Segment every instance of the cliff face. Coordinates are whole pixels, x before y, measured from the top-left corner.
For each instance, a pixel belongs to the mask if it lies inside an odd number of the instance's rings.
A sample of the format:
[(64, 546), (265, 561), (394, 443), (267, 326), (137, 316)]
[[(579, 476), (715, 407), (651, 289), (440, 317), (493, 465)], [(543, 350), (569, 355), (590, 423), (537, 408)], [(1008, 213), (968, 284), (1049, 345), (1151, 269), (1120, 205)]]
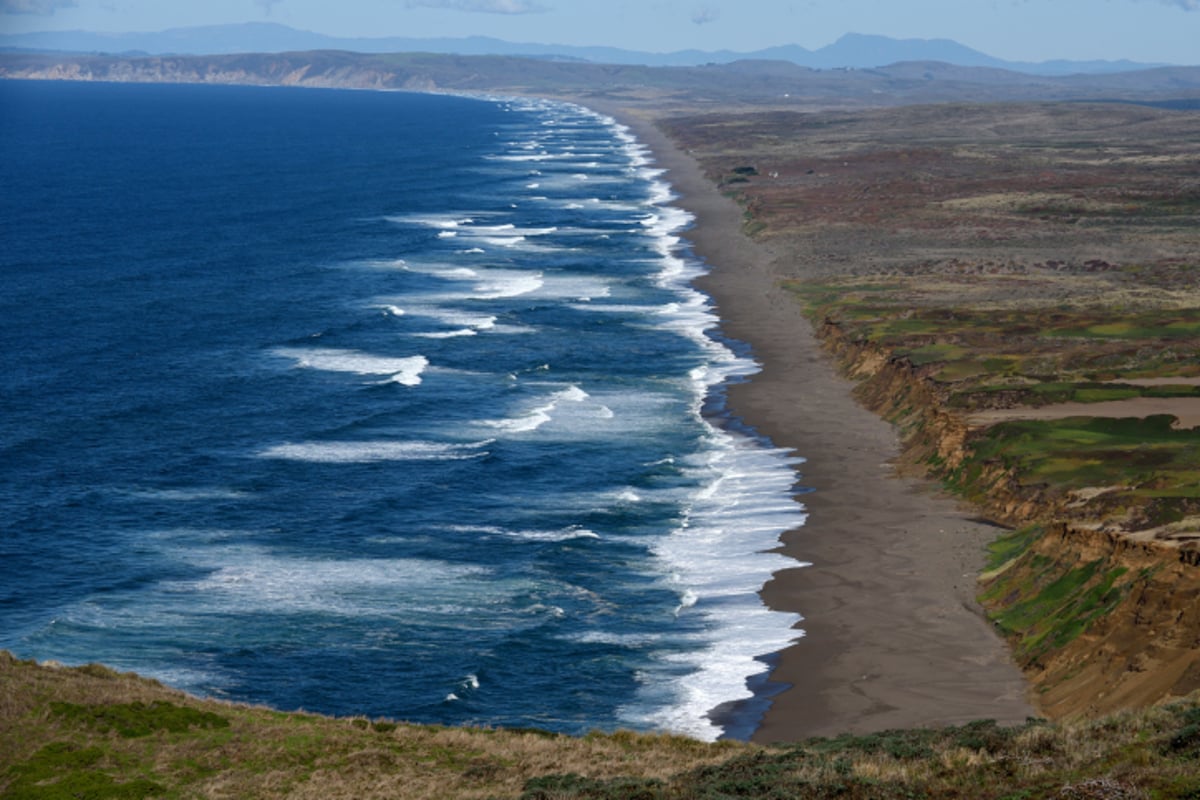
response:
[(1051, 717), (1080, 714), (1091, 716), (1124, 708), (1144, 706), (1200, 688), (1200, 572), (1192, 553), (1114, 533), (1083, 529), (1060, 522), (1035, 539), (1024, 553), (983, 578), (983, 601), (998, 625), (1012, 637), (1016, 655), (1032, 679), (1039, 707)]
[(933, 370), (870, 343), (849, 339), (836, 323), (827, 322), (818, 327), (823, 342), (849, 377), (859, 381), (857, 393), (863, 404), (898, 425), (903, 440), (902, 467), (937, 478), (989, 518), (1018, 530), (996, 543), (991, 571), (982, 576), (980, 599), (997, 628), (1009, 638), (1015, 656), (1035, 687), (1033, 700), (1047, 716), (1094, 715), (1184, 695), (1200, 687), (1200, 553), (1191, 541), (1172, 539), (1159, 530), (1122, 530), (1079, 499), (1086, 493), (1065, 491), (1043, 484), (1022, 484), (1015, 469), (997, 460), (975, 459), (979, 429), (968, 425), (966, 415), (947, 405), (949, 388), (933, 379)]

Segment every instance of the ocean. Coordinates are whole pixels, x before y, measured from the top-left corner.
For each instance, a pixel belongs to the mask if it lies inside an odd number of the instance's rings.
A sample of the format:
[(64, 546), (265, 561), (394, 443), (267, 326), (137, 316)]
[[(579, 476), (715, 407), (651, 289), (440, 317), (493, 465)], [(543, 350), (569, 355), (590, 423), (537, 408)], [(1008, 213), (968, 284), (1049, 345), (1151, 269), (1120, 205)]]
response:
[(722, 338), (710, 300), (690, 286), (705, 269), (679, 238), (690, 223), (645, 149), (615, 120), (570, 104), (524, 99), (256, 87), (0, 82), (0, 647), (28, 659), (106, 663), (208, 696), (339, 715), (363, 715), (429, 723), (535, 727), (568, 733), (624, 728), (674, 731), (707, 740), (752, 731), (755, 704), (742, 702), (742, 718), (712, 717), (712, 709), (748, 698), (771, 656), (802, 635), (799, 616), (767, 610), (756, 593), (773, 572), (797, 564), (772, 551), (781, 532), (803, 524), (792, 454), (774, 448), (725, 412), (721, 387), (757, 371), (747, 348)]

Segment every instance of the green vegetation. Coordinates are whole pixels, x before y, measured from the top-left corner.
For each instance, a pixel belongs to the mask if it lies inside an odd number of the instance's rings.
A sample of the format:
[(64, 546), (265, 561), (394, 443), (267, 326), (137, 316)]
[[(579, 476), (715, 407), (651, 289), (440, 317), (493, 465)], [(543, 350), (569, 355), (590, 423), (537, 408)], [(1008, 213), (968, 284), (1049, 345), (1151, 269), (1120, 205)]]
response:
[[(1133, 385), (1121, 383), (1100, 383), (1089, 381), (1067, 382), (1049, 380), (1025, 385), (1005, 384), (978, 386), (965, 391), (958, 391), (950, 395), (947, 402), (950, 407), (968, 410), (979, 410), (991, 407), (996, 396), (1003, 396), (1001, 402), (1015, 406), (1030, 406), (1035, 407), (1059, 403), (1098, 403), (1143, 398), (1200, 398), (1200, 386), (1184, 384), (1150, 385)], [(958, 365), (949, 364), (938, 374), (937, 378), (953, 380), (953, 372)], [(965, 377), (977, 376), (987, 368), (983, 365)]]
[[(801, 300), (810, 319), (819, 324), (832, 324), (849, 341), (869, 343), (919, 367), (936, 366), (929, 376), (947, 386), (950, 404), (958, 408), (996, 407), (996, 394), (1008, 392), (1004, 405), (1040, 405), (1063, 402), (1097, 402), (1143, 397), (1200, 397), (1200, 387), (1188, 382), (1200, 373), (1200, 307), (1166, 307), (1132, 314), (1105, 306), (1005, 307), (975, 306), (961, 295), (972, 283), (941, 278), (883, 283), (866, 278), (831, 281), (791, 281), (786, 286)], [(1176, 377), (1180, 382), (1143, 385), (1121, 381)], [(995, 292), (1006, 290), (1003, 280)]]
[[(1161, 298), (1134, 311), (1109, 305), (1118, 294), (1087, 302), (1051, 305), (1038, 300), (1028, 288), (1015, 304), (1001, 299), (1010, 286), (1030, 278), (1002, 274), (975, 281), (994, 284), (985, 292), (944, 274), (880, 281), (879, 276), (790, 283), (790, 287), (851, 370), (860, 369), (862, 397), (900, 429), (911, 463), (920, 464), (949, 490), (994, 518), (1021, 527), (993, 543), (980, 598), (997, 630), (1010, 639), (1017, 662), (1034, 675), (1049, 675), (1042, 691), (1068, 681), (1078, 668), (1055, 658), (1144, 588), (1148, 575), (1102, 556), (1077, 563), (1057, 556), (1055, 547), (1034, 547), (1052, 523), (1130, 531), (1155, 531), (1155, 540), (1189, 548), (1200, 535), (1200, 426), (1194, 427), (1200, 398), (1200, 303), (1192, 296), (1184, 306)], [(901, 367), (908, 376), (897, 386), (878, 365), (885, 362)], [(947, 415), (968, 423), (964, 432), (944, 427)], [(1127, 660), (1117, 658), (1107, 667), (1117, 681)], [(1056, 289), (1052, 278), (1043, 287), (1048, 294)], [(1075, 648), (1076, 665), (1088, 659)]]
[(1037, 538), (1045, 533), (1045, 528), (1041, 525), (1033, 524), (1009, 532), (996, 538), (988, 547), (988, 559), (986, 565), (988, 571), (997, 570), (1025, 553)]
[[(729, 742), (706, 744), (678, 737), (617, 732), (576, 738), (535, 731), (464, 729), (409, 725), (385, 720), (335, 719), (192, 699), (148, 680), (94, 666), (73, 669), (41, 666), (0, 652), (0, 798), (116, 799), (216, 797), (275, 798), (290, 796), (378, 798), (523, 798), (527, 800), (725, 800), (731, 798), (906, 798), (1195, 797), (1200, 791), (1200, 695), (1170, 706), (1059, 726), (1036, 720), (1010, 729), (985, 720), (943, 729), (895, 730), (817, 739), (772, 748)], [(1063, 598), (1078, 588), (1062, 588)]]
[[(986, 507), (998, 479), (1040, 498), (1046, 519), (1062, 514), (1070, 500), (1073, 519), (1122, 519), (1131, 530), (1176, 523), (1200, 512), (1200, 429), (1181, 428), (1173, 415), (1140, 416), (1138, 407), (1129, 406), (1129, 418), (1087, 417), (1086, 404), (1126, 402), (1147, 399), (1184, 402), (1199, 398), (1200, 308), (1162, 307), (1116, 318), (1110, 309), (1099, 306), (976, 307), (968, 303), (948, 308), (945, 279), (880, 281), (854, 278), (789, 283), (813, 320), (835, 328), (844, 341), (866, 344), (893, 359), (900, 359), (925, 379), (935, 401), (961, 414), (992, 412), (999, 417), (967, 438), (962, 452), (949, 468), (943, 456), (927, 455), (926, 466), (956, 494)], [(921, 410), (905, 398), (903, 411), (881, 409), (909, 437), (923, 435)], [(1073, 417), (1023, 420), (1014, 410), (1041, 408), (1068, 403), (1082, 404)], [(1070, 493), (1091, 489), (1102, 490), (1084, 499)], [(888, 401), (897, 408), (902, 399), (892, 396)]]
[(12, 800), (72, 800), (76, 798), (128, 800), (160, 796), (166, 791), (165, 786), (140, 778), (118, 781), (104, 771), (105, 751), (99, 747), (78, 748), (69, 743), (54, 743), (44, 747), (27, 760), (9, 770), (11, 780), (3, 796)]
[(197, 710), (163, 701), (148, 703), (138, 702), (97, 706), (88, 706), (55, 701), (50, 703), (50, 712), (70, 721), (82, 723), (102, 731), (115, 731), (120, 737), (131, 738), (147, 736), (156, 731), (184, 732), (193, 726), (203, 728), (226, 728), (229, 724), (227, 719), (211, 712)]
[(1106, 570), (1101, 562), (1095, 561), (1065, 572), (1052, 560), (1032, 556), (1023, 559), (1023, 569), (1004, 570), (990, 580), (981, 598), (982, 602), (995, 606), (999, 600), (1005, 601), (991, 617), (1001, 631), (1018, 642), (1015, 654), (1019, 662), (1027, 665), (1036, 662), (1047, 654), (1068, 644), (1085, 631), (1093, 621), (1111, 612), (1122, 601), (1133, 579), (1121, 580), (1129, 571), (1120, 567)]
[(1001, 468), (1025, 487), (1037, 487), (1049, 512), (1059, 511), (1070, 503), (1075, 519), (1125, 519), (1132, 529), (1142, 529), (1175, 523), (1200, 513), (1200, 483), (1196, 482), (1200, 460), (1200, 428), (1177, 430), (1170, 415), (1154, 415), (1143, 418), (1070, 417), (1058, 420), (1013, 420), (989, 426), (968, 439), (962, 466), (944, 475), (949, 488), (971, 498), (991, 489), (981, 483), (985, 464)]

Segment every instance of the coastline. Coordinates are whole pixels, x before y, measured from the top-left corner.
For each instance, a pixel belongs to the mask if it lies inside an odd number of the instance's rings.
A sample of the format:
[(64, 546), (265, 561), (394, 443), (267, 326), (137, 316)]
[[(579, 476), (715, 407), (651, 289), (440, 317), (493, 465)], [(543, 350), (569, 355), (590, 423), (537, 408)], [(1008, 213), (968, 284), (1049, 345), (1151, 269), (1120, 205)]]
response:
[[(996, 535), (995, 527), (975, 522), (920, 482), (894, 477), (888, 464), (898, 451), (892, 427), (858, 405), (850, 395), (850, 384), (836, 375), (797, 304), (776, 285), (785, 256), (743, 235), (741, 209), (719, 193), (690, 156), (680, 150), (648, 119), (631, 110), (581, 102), (618, 118), (649, 148), (678, 198), (674, 203), (694, 214), (697, 223), (682, 236), (712, 270), (695, 284), (714, 300), (723, 334), (750, 345), (763, 370), (748, 381), (726, 387), (726, 406), (733, 416), (777, 445), (806, 457), (799, 476), (809, 517), (805, 526), (783, 534), (778, 552), (811, 565), (777, 571), (760, 592), (770, 609), (802, 614), (805, 637), (781, 652), (761, 656), (771, 672), (748, 680), (755, 697), (712, 710), (715, 717), (736, 719), (759, 742), (792, 741), (811, 736), (963, 722), (985, 717), (1016, 724), (1035, 713), (1025, 701), (1027, 687), (1003, 644), (984, 621), (974, 601), (975, 579), (982, 564), (983, 546)], [(766, 708), (757, 727), (750, 723)]]
[[(680, 150), (649, 119), (629, 109), (597, 107), (627, 125), (652, 153), (678, 197), (675, 203), (695, 215), (696, 223), (683, 236), (711, 270), (695, 284), (714, 300), (723, 334), (749, 344), (762, 370), (747, 381), (726, 387), (729, 413), (779, 446), (805, 457), (799, 477), (809, 518), (803, 527), (783, 534), (778, 552), (811, 565), (778, 571), (760, 591), (769, 608), (803, 615), (804, 638), (772, 657), (769, 679), (755, 681), (756, 698), (713, 711), (723, 716), (754, 716), (767, 707), (751, 739), (763, 743), (907, 727), (960, 724), (983, 717), (1014, 725), (1036, 714), (1026, 699), (1028, 688), (1002, 640), (991, 629), (973, 597), (986, 546), (998, 533), (994, 526), (974, 520), (926, 482), (896, 476), (889, 462), (898, 455), (898, 441), (891, 425), (860, 406), (851, 396), (851, 383), (837, 375), (797, 304), (776, 284), (788, 259), (742, 233), (743, 211), (706, 178), (696, 161)], [(788, 264), (788, 276), (803, 277), (797, 264)]]

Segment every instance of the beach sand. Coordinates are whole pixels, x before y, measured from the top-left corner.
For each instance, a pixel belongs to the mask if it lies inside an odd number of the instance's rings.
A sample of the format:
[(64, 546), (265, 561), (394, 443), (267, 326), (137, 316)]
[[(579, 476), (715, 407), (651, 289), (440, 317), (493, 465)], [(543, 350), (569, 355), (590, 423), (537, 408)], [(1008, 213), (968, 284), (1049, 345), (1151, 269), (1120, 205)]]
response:
[(733, 414), (776, 444), (802, 455), (799, 499), (810, 512), (805, 526), (783, 535), (781, 551), (810, 566), (778, 572), (761, 592), (769, 607), (802, 614), (804, 637), (779, 655), (770, 682), (788, 686), (773, 697), (752, 739), (762, 742), (790, 741), (810, 736), (870, 732), (889, 728), (957, 724), (984, 718), (1015, 724), (1036, 713), (1026, 700), (1028, 688), (1002, 639), (991, 629), (974, 599), (985, 547), (1001, 530), (975, 520), (929, 483), (898, 477), (890, 463), (898, 454), (898, 438), (890, 425), (854, 402), (851, 383), (837, 374), (796, 303), (776, 284), (780, 268), (798, 274), (785, 253), (775, 253), (742, 234), (742, 209), (718, 192), (690, 156), (676, 148), (647, 118), (611, 108), (653, 152), (684, 207), (697, 217), (686, 237), (712, 270), (697, 286), (714, 298), (724, 334), (749, 344), (763, 370), (748, 382), (729, 387), (728, 402)]

